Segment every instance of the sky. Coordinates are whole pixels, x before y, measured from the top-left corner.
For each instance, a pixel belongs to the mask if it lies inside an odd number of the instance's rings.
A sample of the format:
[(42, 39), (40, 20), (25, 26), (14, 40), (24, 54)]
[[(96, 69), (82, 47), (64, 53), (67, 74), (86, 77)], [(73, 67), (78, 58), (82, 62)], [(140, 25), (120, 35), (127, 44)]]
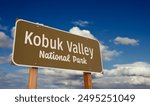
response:
[[(92, 73), (93, 81), (93, 88), (98, 89), (145, 89), (150, 88), (150, 51), (149, 47), (150, 43), (150, 1), (148, 0), (41, 0), (43, 1), (37, 0), (1, 0), (0, 5), (0, 89), (22, 88), (27, 89), (28, 73), (28, 67), (15, 66), (11, 62), (12, 50), (14, 38), (14, 34), (16, 18), (18, 18), (42, 24), (59, 29), (83, 36), (92, 38), (96, 39), (100, 42), (101, 46), (100, 45), (103, 59), (103, 67), (104, 75), (97, 73)], [(38, 81), (38, 89), (51, 88), (57, 88), (70, 89), (74, 88), (81, 89), (83, 88), (83, 73), (76, 71), (68, 71), (50, 68), (48, 69), (44, 68), (40, 68), (38, 72), (39, 72)]]

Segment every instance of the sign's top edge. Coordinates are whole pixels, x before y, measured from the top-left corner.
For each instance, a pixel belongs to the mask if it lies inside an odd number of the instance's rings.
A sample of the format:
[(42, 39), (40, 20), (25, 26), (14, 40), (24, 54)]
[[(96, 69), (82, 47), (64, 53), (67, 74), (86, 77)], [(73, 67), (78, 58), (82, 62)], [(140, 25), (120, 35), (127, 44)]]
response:
[(16, 26), (18, 22), (23, 21), (34, 24), (40, 26), (49, 28), (63, 32), (77, 36), (88, 39), (96, 41), (100, 44), (100, 41), (99, 40), (88, 37), (87, 37), (80, 35), (68, 32), (69, 31), (66, 31), (52, 27), (48, 26), (43, 24), (44, 25), (40, 24), (26, 20), (17, 18), (16, 21)]

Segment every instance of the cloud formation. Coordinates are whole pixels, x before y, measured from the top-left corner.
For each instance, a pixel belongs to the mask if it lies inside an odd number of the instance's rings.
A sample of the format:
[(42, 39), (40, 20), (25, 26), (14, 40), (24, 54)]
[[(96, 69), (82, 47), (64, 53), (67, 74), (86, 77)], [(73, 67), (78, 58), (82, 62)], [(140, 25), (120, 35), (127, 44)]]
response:
[(122, 53), (115, 50), (109, 50), (109, 47), (102, 44), (100, 44), (101, 46), (102, 55), (104, 60), (108, 61), (112, 60), (112, 58), (117, 56), (121, 54)]
[(27, 88), (27, 77), (28, 79), (27, 74), (26, 75), (21, 73), (20, 72), (15, 70), (11, 72), (7, 72), (5, 69), (5, 71), (2, 69), (0, 69), (1, 70), (0, 73), (0, 89), (20, 89), (25, 88), (23, 89)]
[[(78, 72), (69, 70), (65, 71), (67, 70), (52, 69), (48, 69), (44, 68), (46, 69), (38, 69), (38, 88), (41, 89), (74, 89), (72, 88), (76, 89), (83, 88), (83, 79), (82, 72)], [(1, 69), (0, 74), (0, 89), (3, 88), (11, 88), (18, 89), (22, 88), (26, 89), (27, 87), (29, 71), (28, 68), (24, 68), (26, 69), (15, 70), (12, 72), (7, 72)]]
[(0, 47), (3, 48), (12, 48), (13, 40), (7, 36), (4, 32), (0, 32)]
[(81, 36), (90, 38), (95, 39), (94, 34), (93, 36), (89, 30), (84, 30), (86, 29), (82, 30), (78, 27), (74, 27), (70, 29), (69, 32), (73, 34), (75, 34)]
[[(145, 62), (134, 62), (136, 63), (126, 64), (122, 64), (114, 65), (114, 68), (109, 70), (107, 70), (105, 69), (104, 75), (103, 75), (99, 73), (94, 73), (92, 74), (93, 80), (93, 88), (98, 89), (102, 88), (107, 89), (105, 88), (111, 89), (115, 88), (116, 89), (126, 89), (131, 88), (129, 89), (146, 88), (150, 88), (150, 64)], [(38, 88), (57, 88), (55, 89), (64, 88), (78, 88), (82, 89), (83, 87), (83, 73), (78, 71), (65, 70), (53, 69), (43, 69), (39, 70), (39, 84)]]
[[(94, 80), (95, 88), (96, 88), (113, 89), (111, 88), (120, 89), (118, 88), (123, 89), (138, 89), (142, 88), (147, 89), (145, 88), (150, 88), (150, 64), (145, 62), (133, 62), (135, 63), (127, 64), (118, 64), (114, 65), (114, 68), (109, 70), (106, 70), (105, 68), (104, 73), (105, 73), (103, 77), (99, 78), (97, 76)], [(98, 84), (102, 85), (100, 86), (96, 85)]]
[[(102, 88), (107, 89), (105, 88), (111, 89), (115, 88), (116, 89), (126, 89), (131, 88), (129, 89), (144, 88), (150, 88), (150, 64), (145, 62), (134, 62), (136, 63), (115, 65), (114, 64), (114, 68), (109, 70), (103, 70), (105, 71), (103, 76), (99, 73), (93, 73), (93, 88), (98, 88), (98, 89)], [(40, 83), (39, 88), (79, 88), (83, 88), (83, 74), (82, 72), (67, 70), (49, 69), (41, 69), (39, 73), (41, 78), (39, 80)]]
[(129, 45), (134, 46), (139, 45), (139, 41), (138, 40), (126, 37), (116, 37), (114, 40), (115, 45), (116, 44)]
[(74, 25), (83, 27), (88, 25), (90, 23), (87, 21), (77, 20), (79, 21), (74, 21), (73, 23)]
[(10, 63), (11, 59), (11, 56), (13, 55), (8, 55), (10, 56), (0, 56), (0, 64), (9, 63)]
[(150, 89), (150, 78), (146, 77), (138, 76), (124, 76), (112, 77), (108, 77), (104, 76), (100, 78), (97, 78), (93, 79), (93, 88), (98, 89)]
[(109, 75), (118, 76), (137, 76), (150, 77), (150, 64), (143, 62), (134, 62), (136, 63), (128, 64), (118, 64), (114, 65), (114, 68), (106, 72), (108, 73), (105, 74)]
[[(104, 69), (104, 75), (103, 75), (99, 73), (92, 73), (93, 81), (93, 89), (138, 89), (142, 88), (143, 89), (150, 88), (150, 64), (145, 62), (133, 62), (135, 63), (127, 64), (120, 64), (114, 65), (114, 68), (109, 70)], [(52, 69), (48, 69), (44, 68), (46, 69), (38, 69), (38, 88), (41, 89), (83, 89), (84, 82), (83, 81), (83, 72), (70, 70), (64, 70), (56, 69), (50, 68)], [(0, 69), (0, 88), (27, 88), (28, 76), (28, 72), (29, 74), (28, 68), (24, 68), (26, 69), (22, 69), (8, 73), (7, 72)]]
[(11, 33), (11, 37), (14, 38), (15, 29), (15, 25), (13, 28), (12, 26)]

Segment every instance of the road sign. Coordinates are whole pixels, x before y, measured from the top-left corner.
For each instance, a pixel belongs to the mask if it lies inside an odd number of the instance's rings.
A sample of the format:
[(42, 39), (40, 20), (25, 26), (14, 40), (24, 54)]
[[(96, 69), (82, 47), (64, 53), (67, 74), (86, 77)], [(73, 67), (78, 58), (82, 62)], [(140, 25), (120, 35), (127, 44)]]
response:
[(97, 72), (101, 72), (102, 70), (102, 66), (100, 50), (99, 43), (97, 40), (92, 39), (83, 37), (76, 35), (63, 31), (53, 28), (41, 25), (31, 22), (20, 19), (19, 18), (16, 22), (16, 27), (14, 41), (13, 56), (12, 60), (14, 64), (19, 65), (33, 67), (49, 67), (65, 69), (79, 70), (84, 71)]

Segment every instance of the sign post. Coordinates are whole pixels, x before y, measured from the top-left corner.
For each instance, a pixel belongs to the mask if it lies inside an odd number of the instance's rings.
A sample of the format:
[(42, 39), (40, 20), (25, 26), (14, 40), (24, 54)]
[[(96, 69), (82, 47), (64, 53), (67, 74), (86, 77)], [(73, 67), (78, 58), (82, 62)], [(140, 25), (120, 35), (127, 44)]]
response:
[(38, 72), (38, 68), (31, 67), (29, 68), (29, 72), (28, 85), (28, 89), (36, 89), (37, 87), (37, 80)]
[(87, 72), (85, 72), (83, 73), (84, 79), (84, 89), (92, 89), (92, 77), (91, 73)]

